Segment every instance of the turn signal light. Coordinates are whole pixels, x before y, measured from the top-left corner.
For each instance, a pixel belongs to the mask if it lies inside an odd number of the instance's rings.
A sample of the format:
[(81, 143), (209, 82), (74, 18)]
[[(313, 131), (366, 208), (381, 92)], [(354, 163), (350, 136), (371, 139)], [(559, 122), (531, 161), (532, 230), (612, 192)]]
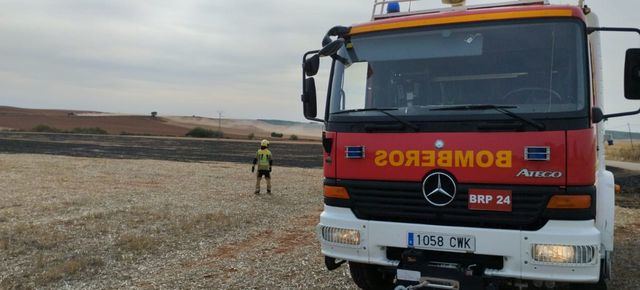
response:
[(547, 208), (552, 209), (587, 209), (591, 207), (591, 195), (554, 195), (548, 203)]
[(346, 188), (337, 186), (329, 186), (325, 185), (324, 188), (324, 195), (325, 197), (342, 199), (348, 199), (350, 198)]

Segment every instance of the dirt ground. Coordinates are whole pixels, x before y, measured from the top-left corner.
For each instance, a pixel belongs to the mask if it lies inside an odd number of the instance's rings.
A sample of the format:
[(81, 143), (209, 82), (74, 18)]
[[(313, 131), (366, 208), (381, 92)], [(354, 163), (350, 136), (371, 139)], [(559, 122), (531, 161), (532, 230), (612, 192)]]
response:
[[(325, 270), (314, 231), (322, 205), (321, 189), (322, 171), (316, 168), (277, 167), (274, 171), (274, 196), (253, 195), (254, 178), (248, 166), (235, 163), (202, 161), (194, 163), (153, 160), (131, 160), (23, 154), (0, 154), (0, 289), (61, 288), (185, 288), (232, 289), (327, 288), (354, 289), (345, 266), (331, 273)], [(640, 282), (640, 243), (637, 238), (640, 228), (640, 208), (621, 198), (631, 196), (623, 192), (617, 200), (614, 277), (610, 289), (636, 289)], [(620, 181), (636, 180), (637, 172), (617, 172)]]
[(352, 286), (345, 269), (330, 274), (325, 269), (313, 231), (322, 207), (321, 169), (274, 168), (274, 194), (255, 196), (253, 192), (254, 178), (247, 166), (230, 163), (192, 163), (144, 160), (121, 160), (65, 157), (42, 155), (3, 155), (0, 159), (0, 288), (116, 288), (129, 287), (152, 288), (202, 288), (217, 289), (236, 288), (273, 289), (281, 287), (310, 288), (344, 288)]

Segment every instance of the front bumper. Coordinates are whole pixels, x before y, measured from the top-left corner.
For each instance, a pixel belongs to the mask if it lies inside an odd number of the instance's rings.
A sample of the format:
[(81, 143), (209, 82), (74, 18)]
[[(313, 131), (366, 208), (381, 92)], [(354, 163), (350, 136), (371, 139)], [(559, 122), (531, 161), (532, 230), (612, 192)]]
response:
[(527, 231), (443, 226), (363, 220), (356, 218), (349, 208), (325, 206), (318, 227), (325, 226), (349, 229), (356, 229), (360, 231), (360, 244), (356, 246), (327, 242), (319, 235), (323, 255), (339, 259), (357, 262), (389, 266), (397, 266), (399, 261), (387, 259), (387, 247), (406, 248), (407, 244), (406, 236), (408, 232), (430, 232), (465, 235), (473, 235), (476, 239), (476, 247), (475, 254), (502, 256), (504, 260), (504, 265), (502, 269), (486, 269), (484, 275), (494, 277), (563, 282), (597, 282), (600, 277), (600, 250), (596, 251), (596, 256), (591, 264), (567, 265), (543, 263), (533, 261), (531, 252), (533, 244), (584, 245), (601, 245), (601, 234), (596, 228), (593, 220), (579, 221), (561, 221), (551, 220), (542, 229), (535, 231)]

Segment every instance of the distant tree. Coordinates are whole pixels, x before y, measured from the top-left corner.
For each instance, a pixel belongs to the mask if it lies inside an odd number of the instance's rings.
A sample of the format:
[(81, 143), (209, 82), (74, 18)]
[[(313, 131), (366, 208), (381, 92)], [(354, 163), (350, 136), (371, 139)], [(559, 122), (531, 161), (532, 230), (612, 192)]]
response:
[(273, 132), (271, 133), (271, 137), (277, 138), (281, 138), (285, 135), (283, 133)]
[(152, 118), (156, 118), (158, 113), (156, 111), (152, 111), (154, 112), (151, 112), (151, 116)]
[(251, 134), (247, 134), (249, 135), (247, 136), (249, 140), (253, 140), (255, 138), (255, 134), (253, 133), (249, 133)]
[(205, 138), (222, 138), (223, 136), (222, 132), (208, 129), (200, 127), (196, 127), (188, 132), (186, 136), (190, 137)]
[(288, 138), (291, 140), (298, 140), (299, 139), (297, 135), (293, 134), (295, 135), (292, 135)]
[(57, 133), (62, 133), (62, 130), (59, 129), (54, 127), (42, 124), (41, 124), (34, 127), (33, 127), (31, 131), (36, 132)]

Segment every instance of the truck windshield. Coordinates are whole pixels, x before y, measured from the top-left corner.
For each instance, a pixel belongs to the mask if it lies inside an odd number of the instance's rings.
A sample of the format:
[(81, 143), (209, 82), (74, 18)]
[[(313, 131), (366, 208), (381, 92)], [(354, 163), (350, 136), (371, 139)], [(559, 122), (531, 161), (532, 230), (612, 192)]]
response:
[(330, 102), (330, 113), (344, 112), (339, 116), (372, 116), (381, 114), (373, 110), (357, 110), (369, 108), (398, 108), (393, 113), (397, 116), (487, 115), (496, 114), (496, 110), (437, 110), (445, 107), (481, 105), (508, 106), (512, 112), (519, 115), (585, 111), (587, 99), (585, 36), (582, 25), (578, 21), (564, 20), (539, 20), (522, 22), (495, 22), (479, 25), (451, 26), (401, 32), (386, 32), (352, 37), (346, 48), (339, 53), (348, 60), (347, 64), (336, 62)]

